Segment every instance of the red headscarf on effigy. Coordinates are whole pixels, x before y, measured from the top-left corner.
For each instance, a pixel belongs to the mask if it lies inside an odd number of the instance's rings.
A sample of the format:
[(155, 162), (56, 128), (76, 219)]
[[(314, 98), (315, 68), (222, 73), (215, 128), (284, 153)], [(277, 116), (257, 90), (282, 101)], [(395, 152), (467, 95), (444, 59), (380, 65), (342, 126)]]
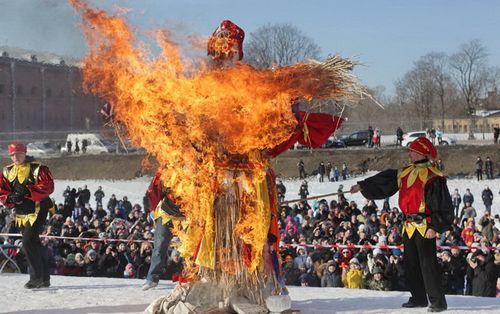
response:
[(223, 20), (220, 25), (213, 33), (210, 37), (208, 41), (208, 52), (207, 54), (216, 60), (230, 59), (233, 57), (234, 53), (238, 53), (237, 60), (242, 60), (243, 56), (243, 42), (245, 34), (243, 30), (235, 24), (229, 20)]

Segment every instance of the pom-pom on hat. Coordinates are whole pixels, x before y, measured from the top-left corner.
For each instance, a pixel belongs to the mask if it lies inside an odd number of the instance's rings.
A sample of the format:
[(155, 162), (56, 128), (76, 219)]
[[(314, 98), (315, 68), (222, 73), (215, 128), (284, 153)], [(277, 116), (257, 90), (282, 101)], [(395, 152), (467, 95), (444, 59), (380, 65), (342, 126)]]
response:
[(432, 144), (430, 140), (425, 137), (419, 137), (416, 139), (410, 144), (409, 149), (410, 150), (428, 158), (432, 159), (436, 159), (437, 155), (437, 151), (435, 146)]

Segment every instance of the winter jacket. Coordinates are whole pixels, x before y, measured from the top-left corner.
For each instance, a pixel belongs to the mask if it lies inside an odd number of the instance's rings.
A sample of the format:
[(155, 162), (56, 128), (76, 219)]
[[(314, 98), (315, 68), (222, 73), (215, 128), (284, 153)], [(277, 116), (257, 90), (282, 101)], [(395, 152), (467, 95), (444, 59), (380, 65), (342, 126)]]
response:
[(337, 272), (333, 272), (325, 271), (325, 272), (321, 279), (321, 287), (342, 287), (342, 280), (341, 275)]
[(363, 287), (363, 270), (359, 269), (359, 270), (350, 269), (343, 275), (342, 280), (344, 287), (354, 289), (362, 289)]
[(498, 275), (495, 266), (492, 255), (488, 253), (483, 264), (477, 266), (474, 270), (474, 274), (472, 284), (472, 296), (491, 297), (496, 297), (496, 284)]
[(471, 206), (472, 205), (474, 201), (474, 196), (471, 194), (469, 194), (465, 193), (462, 198), (464, 204), (468, 202), (469, 202)]
[(383, 291), (390, 291), (391, 289), (390, 282), (387, 280), (382, 278), (380, 281), (378, 281), (374, 279), (369, 280), (368, 285), (368, 289), (372, 290)]
[(494, 232), (493, 230), (494, 226), (494, 220), (488, 217), (484, 216), (479, 220), (479, 225), (482, 227), (481, 232), (481, 234), (485, 237), (491, 242), (493, 240)]
[(482, 191), (482, 199), (484, 204), (487, 205), (491, 206), (492, 204), (493, 198), (493, 194), (491, 190), (490, 189), (486, 189)]

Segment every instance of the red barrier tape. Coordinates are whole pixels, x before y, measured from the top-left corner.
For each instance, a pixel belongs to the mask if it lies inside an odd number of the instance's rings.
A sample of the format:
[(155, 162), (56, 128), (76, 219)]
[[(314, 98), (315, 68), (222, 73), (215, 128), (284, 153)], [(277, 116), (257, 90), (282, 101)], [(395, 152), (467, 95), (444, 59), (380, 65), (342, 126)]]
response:
[[(329, 248), (335, 248), (362, 249), (373, 249), (377, 248), (382, 249), (398, 249), (405, 250), (403, 245), (394, 246), (396, 245), (344, 245), (340, 244), (324, 245), (300, 244), (284, 244), (280, 247), (303, 247), (318, 248), (322, 247)], [(59, 239), (78, 240), (82, 241), (123, 242), (129, 243), (130, 242), (141, 243), (147, 240), (137, 240), (115, 239), (88, 238), (72, 237), (54, 236), (44, 235), (40, 235), (40, 237), (54, 239)], [(478, 249), (482, 247), (455, 246), (437, 246), (437, 249), (444, 250), (449, 250), (454, 248), (464, 250)], [(22, 234), (0, 233), (0, 236), (17, 237), (22, 237)], [(500, 249), (500, 247), (488, 246), (490, 247), (486, 247), (491, 250), (495, 250)], [(149, 240), (150, 244), (154, 241)]]
[[(330, 248), (344, 248), (353, 249), (357, 248), (364, 249), (373, 249), (377, 248), (382, 249), (398, 249), (405, 250), (403, 245), (394, 246), (396, 245), (344, 245), (340, 244), (324, 245), (300, 244), (284, 244), (283, 247), (306, 247), (317, 248), (321, 247)], [(437, 246), (437, 249), (444, 250), (449, 250), (453, 248), (463, 250), (479, 249), (483, 247), (455, 246)], [(495, 247), (491, 246), (486, 248), (491, 250), (495, 250), (500, 249), (500, 247)]]

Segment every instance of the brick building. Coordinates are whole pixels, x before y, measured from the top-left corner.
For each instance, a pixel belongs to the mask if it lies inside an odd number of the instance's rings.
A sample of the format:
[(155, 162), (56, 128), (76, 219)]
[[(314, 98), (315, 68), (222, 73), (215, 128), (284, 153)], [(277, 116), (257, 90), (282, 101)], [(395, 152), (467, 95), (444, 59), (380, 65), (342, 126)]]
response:
[(65, 139), (68, 133), (85, 132), (94, 132), (102, 128), (102, 121), (99, 111), (103, 102), (93, 95), (84, 94), (82, 90), (82, 72), (78, 67), (66, 65), (63, 60), (58, 64), (38, 62), (36, 57), (32, 56), (30, 61), (10, 57), (6, 52), (0, 56), (0, 141), (6, 141), (14, 139), (33, 140), (39, 139), (50, 140), (58, 140)]

